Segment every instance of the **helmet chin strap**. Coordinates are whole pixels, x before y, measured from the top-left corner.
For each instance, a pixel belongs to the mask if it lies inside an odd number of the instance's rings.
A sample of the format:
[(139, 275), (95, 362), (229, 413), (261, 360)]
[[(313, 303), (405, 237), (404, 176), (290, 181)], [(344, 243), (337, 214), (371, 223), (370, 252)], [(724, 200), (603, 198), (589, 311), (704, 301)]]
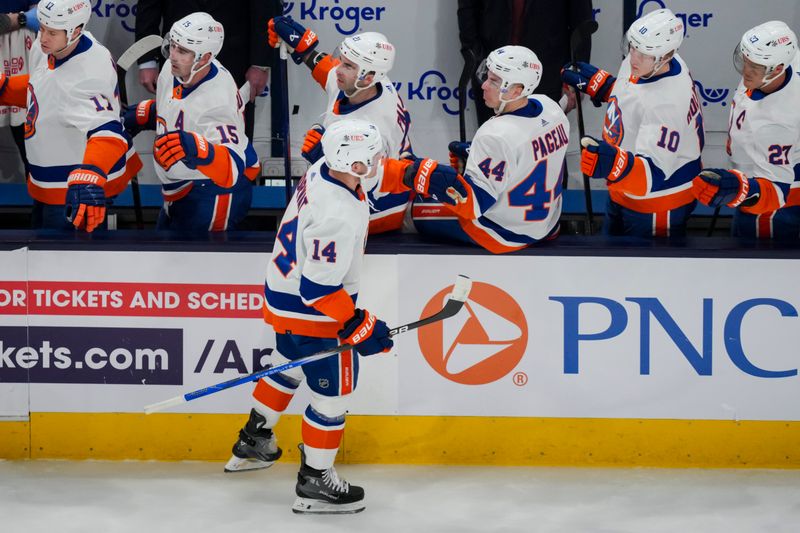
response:
[(358, 87), (358, 83), (361, 79), (369, 73), (366, 73), (355, 80), (354, 86), (354, 90), (351, 92), (344, 91), (346, 96), (349, 98), (351, 98), (357, 94), (374, 86), (377, 84), (377, 81), (373, 75), (373, 81), (369, 84), (363, 87)]
[[(68, 38), (67, 42), (64, 47), (63, 47), (57, 51), (54, 52), (50, 55), (55, 55), (61, 53), (72, 45), (79, 40), (83, 33), (82, 29), (75, 37), (70, 39)], [(73, 34), (74, 32), (76, 28), (73, 28)]]
[(758, 89), (762, 89), (773, 82), (785, 71), (783, 70), (780, 72), (771, 76), (769, 75), (773, 74), (777, 67), (773, 67), (767, 71), (762, 79), (762, 82)]
[(640, 76), (640, 78), (645, 80), (649, 79), (657, 73), (663, 66), (669, 62), (673, 58), (666, 59), (665, 60), (663, 56), (656, 59), (654, 66), (650, 73), (645, 76)]
[(190, 70), (189, 78), (185, 82), (180, 76), (176, 76), (179, 81), (182, 85), (187, 85), (191, 84), (192, 80), (194, 79), (195, 75), (210, 64), (210, 61), (200, 68), (196, 68), (202, 59), (202, 57), (199, 59), (194, 61)]

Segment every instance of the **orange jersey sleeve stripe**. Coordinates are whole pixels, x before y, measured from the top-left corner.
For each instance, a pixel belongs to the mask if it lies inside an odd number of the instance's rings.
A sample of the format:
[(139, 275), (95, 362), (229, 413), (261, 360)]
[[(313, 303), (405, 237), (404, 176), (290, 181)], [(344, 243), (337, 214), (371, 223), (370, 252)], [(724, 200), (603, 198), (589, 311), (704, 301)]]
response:
[(459, 218), (459, 223), (462, 229), (477, 243), (485, 249), (493, 253), (498, 254), (513, 252), (525, 248), (526, 246), (511, 247), (503, 244), (497, 241), (493, 238), (484, 230), (476, 226), (471, 220)]
[(341, 328), (339, 323), (335, 322), (319, 322), (286, 317), (274, 314), (270, 311), (268, 307), (264, 306), (263, 313), (265, 322), (271, 325), (276, 333), (288, 333), (318, 338), (338, 338), (338, 332)]
[(143, 165), (141, 160), (138, 154), (134, 154), (128, 159), (124, 173), (120, 176), (112, 180), (107, 181), (104, 188), (106, 196), (110, 197), (118, 195), (123, 191), (134, 176), (142, 169)]
[(384, 162), (383, 176), (380, 185), (380, 192), (393, 193), (407, 192), (409, 189), (403, 182), (403, 177), (407, 168), (414, 162), (411, 160), (402, 160), (387, 158)]
[(5, 89), (0, 97), (0, 104), (4, 105), (13, 106), (24, 108), (27, 107), (27, 90), (29, 78), (29, 75), (24, 75), (8, 76), (8, 81)]
[(316, 301), (312, 305), (313, 308), (331, 318), (342, 324), (355, 315), (355, 307), (351, 296), (342, 288)]
[(662, 211), (672, 210), (690, 203), (695, 200), (691, 187), (685, 189), (672, 194), (658, 197), (643, 199), (632, 199), (626, 195), (617, 190), (613, 190), (609, 186), (609, 197), (616, 203), (631, 210), (642, 213), (656, 213)]
[(303, 443), (313, 448), (331, 450), (339, 448), (343, 433), (343, 429), (325, 430), (316, 427), (308, 423), (304, 418), (302, 424), (301, 434)]
[(760, 196), (755, 205), (746, 207), (742, 205), (741, 210), (746, 213), (757, 215), (775, 211), (781, 207), (781, 201), (775, 186), (768, 180), (764, 178), (754, 178), (758, 181), (760, 188)]
[(95, 166), (99, 168), (108, 175), (115, 164), (124, 156), (128, 149), (127, 143), (123, 140), (117, 137), (104, 136), (94, 135), (88, 139), (83, 158), (83, 163)]
[(212, 180), (216, 184), (221, 187), (228, 188), (234, 185), (235, 177), (233, 174), (234, 166), (231, 161), (231, 157), (226, 146), (219, 145), (214, 145), (215, 155), (212, 161), (205, 165), (198, 165), (197, 168), (200, 172)]
[(793, 188), (789, 191), (785, 206), (796, 206), (800, 205), (800, 188)]
[(369, 221), (369, 234), (377, 234), (401, 229), (404, 219), (405, 211), (402, 212), (394, 213), (390, 215)]
[(262, 404), (271, 409), (278, 412), (282, 412), (288, 407), (293, 395), (277, 389), (271, 386), (261, 378), (258, 382), (252, 394), (253, 398)]
[(323, 91), (326, 87), (329, 72), (341, 62), (329, 55), (325, 55), (314, 67), (312, 71), (312, 77), (322, 87)]
[(260, 175), (261, 167), (259, 163), (254, 164), (256, 165), (249, 167), (244, 170), (244, 176), (251, 181), (255, 181), (258, 177)]
[(640, 157), (634, 157), (634, 163), (628, 175), (616, 182), (612, 183), (608, 183), (608, 191), (617, 191), (627, 193), (636, 196), (643, 196), (648, 192), (647, 175), (645, 163)]

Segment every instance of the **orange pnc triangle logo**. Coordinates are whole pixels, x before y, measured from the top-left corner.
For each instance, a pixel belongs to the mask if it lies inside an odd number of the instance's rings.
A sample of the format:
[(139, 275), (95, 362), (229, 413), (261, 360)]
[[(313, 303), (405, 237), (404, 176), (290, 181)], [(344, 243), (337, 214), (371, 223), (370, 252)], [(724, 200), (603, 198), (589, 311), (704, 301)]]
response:
[[(418, 333), (419, 344), (423, 355), (433, 369), (448, 380), (467, 385), (479, 385), (494, 382), (509, 374), (521, 360), (527, 347), (528, 331), (526, 318), (519, 304), (506, 292), (490, 284), (473, 281), (472, 289), (463, 309), (455, 317), (421, 328)], [(440, 291), (429, 300), (420, 316), (427, 316), (439, 310), (453, 286)]]

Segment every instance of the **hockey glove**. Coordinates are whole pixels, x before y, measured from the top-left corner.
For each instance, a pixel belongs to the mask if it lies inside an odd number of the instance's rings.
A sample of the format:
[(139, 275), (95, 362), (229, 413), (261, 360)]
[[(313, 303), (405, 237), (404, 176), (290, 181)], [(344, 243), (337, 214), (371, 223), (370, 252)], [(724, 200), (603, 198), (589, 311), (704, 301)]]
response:
[(214, 158), (214, 147), (203, 137), (192, 132), (178, 131), (172, 131), (157, 137), (154, 146), (154, 157), (156, 161), (164, 170), (168, 170), (179, 161), (183, 161), (188, 168), (195, 169), (200, 165), (208, 165)]
[(26, 20), (26, 28), (35, 33), (38, 33), (40, 29), (40, 25), (37, 14), (38, 7), (39, 6), (35, 5), (25, 12)]
[(67, 182), (67, 191), (65, 205), (65, 217), (75, 228), (91, 232), (104, 221), (106, 207), (106, 198), (104, 188), (106, 181), (106, 175), (97, 167), (87, 165), (76, 168), (69, 174)]
[(602, 102), (607, 102), (614, 85), (616, 78), (606, 71), (598, 68), (588, 63), (580, 62), (566, 64), (561, 71), (561, 77), (563, 82), (590, 96), (595, 106), (599, 107)]
[(136, 106), (129, 107), (123, 111), (122, 119), (124, 127), (131, 137), (134, 137), (144, 130), (150, 130), (155, 129), (156, 107), (156, 101), (152, 99), (140, 101)]
[(458, 206), (467, 202), (469, 195), (469, 187), (462, 176), (455, 171), (452, 167), (439, 165), (437, 161), (430, 159), (418, 159), (406, 168), (403, 179), (404, 184), (422, 196), (430, 196), (440, 202), (451, 205)]
[(469, 154), (471, 145), (471, 142), (465, 142), (453, 141), (448, 144), (450, 166), (457, 170), (458, 172), (463, 174)]
[(389, 351), (393, 347), (393, 342), (389, 335), (389, 329), (385, 322), (378, 319), (366, 310), (356, 309), (354, 316), (345, 322), (338, 335), (342, 342), (353, 345), (355, 351), (361, 355), (366, 356)]
[(760, 196), (760, 185), (756, 179), (748, 178), (740, 171), (733, 169), (729, 170), (721, 169), (704, 169), (692, 182), (692, 193), (701, 203), (714, 207), (725, 205), (729, 207), (748, 206), (755, 204)]
[(587, 176), (598, 179), (605, 179), (610, 183), (615, 183), (626, 177), (633, 167), (635, 159), (634, 155), (602, 140), (586, 136), (581, 139), (582, 150), (581, 155), (581, 172)]
[(282, 41), (292, 50), (291, 57), (296, 64), (301, 64), (305, 55), (309, 52), (314, 50), (318, 44), (318, 39), (316, 34), (311, 30), (306, 28), (294, 20), (289, 16), (279, 16), (271, 19), (268, 24), (268, 33), (269, 45), (274, 48), (278, 47)]
[(321, 141), (322, 136), (326, 129), (320, 124), (315, 124), (307, 131), (301, 150), (301, 156), (312, 164), (316, 163), (323, 155)]

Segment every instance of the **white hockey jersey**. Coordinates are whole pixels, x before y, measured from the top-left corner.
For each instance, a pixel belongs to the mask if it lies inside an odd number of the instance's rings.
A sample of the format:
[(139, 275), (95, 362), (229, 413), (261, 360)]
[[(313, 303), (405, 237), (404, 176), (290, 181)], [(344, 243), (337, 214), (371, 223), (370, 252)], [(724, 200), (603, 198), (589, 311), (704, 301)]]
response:
[[(345, 119), (362, 119), (376, 125), (384, 141), (387, 157), (398, 159), (403, 152), (411, 152), (411, 143), (409, 138), (410, 116), (391, 81), (387, 77), (376, 85), (379, 93), (373, 98), (360, 104), (341, 104), (345, 94), (337, 87), (336, 74), (337, 66), (328, 71), (324, 86), (328, 99), (327, 109), (323, 121), (323, 126), (327, 127), (335, 122)], [(372, 233), (400, 227), (411, 194), (381, 191), (382, 169), (374, 177), (364, 181), (363, 185), (371, 208), (371, 229)]]
[(369, 209), (361, 188), (354, 192), (330, 175), (322, 159), (310, 167), (298, 185), (282, 220), (267, 269), (265, 288), (265, 318), (279, 334), (289, 331), (295, 334), (335, 339), (343, 321), (352, 316), (360, 282), (363, 258), (369, 223)]
[(210, 143), (215, 145), (215, 165), (228, 166), (228, 172), (210, 177), (200, 169), (191, 169), (180, 160), (167, 171), (155, 163), (156, 174), (162, 182), (162, 190), (166, 201), (175, 201), (187, 195), (197, 180), (210, 180), (220, 187), (229, 188), (239, 185), (247, 185), (247, 181), (255, 178), (258, 169), (257, 157), (246, 135), (242, 110), (243, 105), (232, 75), (214, 59), (207, 75), (197, 84), (187, 89), (173, 76), (168, 62), (162, 67), (157, 84), (156, 107), (157, 111), (156, 128), (157, 135), (177, 130), (189, 131), (205, 137)]
[(765, 190), (765, 182), (761, 182), (761, 199), (758, 204), (759, 212), (773, 211), (785, 205), (796, 206), (800, 204), (800, 74), (789, 66), (785, 82), (777, 91), (768, 94), (759, 90), (749, 91), (740, 83), (734, 95), (730, 113), (728, 149), (733, 167), (743, 172), (749, 177), (769, 180), (775, 193)]
[(43, 53), (38, 39), (33, 43), (30, 55), (30, 73), (27, 100), (27, 115), (25, 127), (25, 143), (29, 167), (28, 191), (35, 200), (54, 205), (65, 203), (68, 174), (84, 160), (88, 137), (110, 138), (124, 144), (127, 149), (125, 154), (116, 161), (110, 161), (105, 190), (107, 197), (119, 194), (142, 165), (129, 137), (121, 126), (116, 70), (110, 53), (87, 32), (83, 32), (74, 51), (64, 59), (58, 60)]
[(704, 143), (704, 132), (700, 101), (688, 68), (679, 55), (675, 54), (666, 73), (646, 79), (632, 77), (629, 56), (623, 60), (614, 86), (609, 97), (603, 129), (604, 140), (634, 154), (636, 159), (633, 169), (624, 179), (609, 185), (609, 194), (613, 201), (632, 210), (643, 213), (653, 213), (671, 210), (695, 201), (691, 191), (691, 181), (702, 169), (700, 156)]
[[(569, 121), (558, 104), (545, 95), (532, 95), (524, 108), (491, 118), (478, 129), (472, 142), (464, 176), (475, 192), (474, 218), (458, 218), (462, 229), (478, 244), (495, 253), (502, 253), (520, 249), (552, 235), (558, 224), (562, 205), (562, 173), (569, 140)], [(415, 218), (418, 210), (427, 209), (423, 203), (414, 207)]]

